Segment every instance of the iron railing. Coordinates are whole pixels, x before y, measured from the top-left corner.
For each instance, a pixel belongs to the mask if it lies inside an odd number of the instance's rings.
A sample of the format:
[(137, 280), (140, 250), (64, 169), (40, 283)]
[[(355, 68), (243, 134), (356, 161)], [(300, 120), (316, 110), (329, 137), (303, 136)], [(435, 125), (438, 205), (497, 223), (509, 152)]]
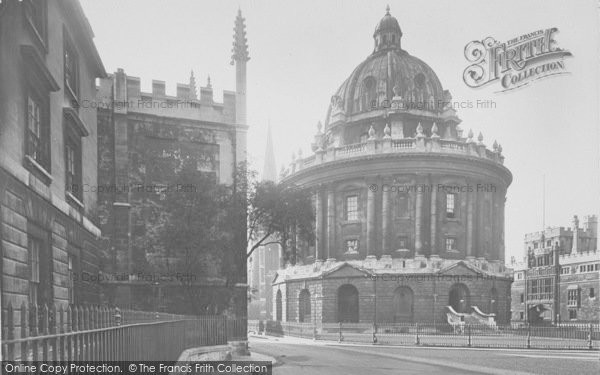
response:
[(489, 325), (469, 324), (454, 327), (448, 324), (410, 323), (320, 323), (316, 324), (310, 323), (267, 321), (248, 321), (249, 332), (278, 336), (288, 336), (330, 341), (395, 345), (450, 346), (463, 347), (560, 349), (577, 349), (600, 350), (600, 324), (562, 324), (554, 326), (542, 326), (523, 324), (519, 325), (513, 324), (491, 326)]
[(246, 338), (247, 325), (245, 319), (229, 319), (223, 316), (189, 316), (161, 313), (126, 310), (96, 306), (79, 306), (63, 308), (28, 306), (24, 304), (15, 312), (10, 304), (3, 312), (3, 325), (2, 360), (15, 361), (125, 361), (138, 360), (175, 361), (185, 349), (206, 346), (223, 345), (232, 340), (241, 340)]

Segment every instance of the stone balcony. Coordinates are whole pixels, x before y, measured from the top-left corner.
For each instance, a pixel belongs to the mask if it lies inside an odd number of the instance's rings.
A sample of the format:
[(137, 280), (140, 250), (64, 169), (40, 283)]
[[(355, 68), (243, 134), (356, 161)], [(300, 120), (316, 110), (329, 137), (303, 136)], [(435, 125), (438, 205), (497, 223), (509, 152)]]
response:
[(318, 147), (314, 154), (305, 158), (299, 154), (298, 158), (293, 159), (288, 172), (292, 174), (306, 168), (334, 161), (363, 156), (383, 154), (396, 154), (433, 153), (457, 155), (486, 159), (504, 165), (504, 159), (501, 146), (494, 142), (493, 150), (487, 149), (483, 142), (483, 138), (480, 133), (477, 142), (470, 132), (470, 137), (456, 140), (443, 139), (436, 135), (429, 137), (417, 134), (414, 138), (393, 139), (390, 135), (379, 138), (372, 137), (364, 142), (323, 149)]

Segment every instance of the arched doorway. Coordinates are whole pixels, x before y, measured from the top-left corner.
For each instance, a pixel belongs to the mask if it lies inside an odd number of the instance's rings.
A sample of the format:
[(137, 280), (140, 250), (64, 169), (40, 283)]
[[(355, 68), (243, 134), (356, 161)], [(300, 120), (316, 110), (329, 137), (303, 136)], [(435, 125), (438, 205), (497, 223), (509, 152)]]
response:
[(399, 287), (394, 291), (393, 302), (393, 307), (394, 315), (393, 320), (396, 324), (396, 322), (413, 322), (413, 308), (414, 294), (411, 288), (407, 287)]
[(276, 320), (278, 321), (282, 321), (282, 295), (281, 290), (278, 290), (276, 296)]
[(359, 322), (359, 298), (358, 291), (354, 285), (346, 284), (341, 286), (338, 290), (338, 322)]
[(463, 284), (454, 284), (450, 289), (449, 296), (449, 300), (448, 304), (458, 313), (469, 313), (470, 311), (469, 289)]
[(303, 289), (299, 295), (298, 318), (298, 322), (311, 322), (311, 310), (310, 293), (307, 289)]

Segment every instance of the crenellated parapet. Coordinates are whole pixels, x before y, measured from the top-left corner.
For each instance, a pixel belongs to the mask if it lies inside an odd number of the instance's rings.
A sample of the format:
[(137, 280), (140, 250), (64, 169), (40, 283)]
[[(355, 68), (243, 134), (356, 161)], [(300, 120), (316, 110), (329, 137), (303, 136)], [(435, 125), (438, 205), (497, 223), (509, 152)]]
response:
[(152, 80), (152, 92), (145, 92), (141, 90), (141, 81), (139, 77), (129, 76), (122, 69), (118, 69), (115, 73), (100, 81), (99, 94), (97, 106), (107, 108), (113, 107), (122, 113), (136, 113), (211, 122), (218, 123), (235, 124), (236, 102), (236, 95), (234, 91), (223, 90), (222, 101), (215, 101), (209, 76), (206, 87), (200, 87), (198, 98), (195, 78), (192, 73), (189, 84), (179, 83), (175, 84), (175, 95), (168, 95), (165, 81), (159, 80)]

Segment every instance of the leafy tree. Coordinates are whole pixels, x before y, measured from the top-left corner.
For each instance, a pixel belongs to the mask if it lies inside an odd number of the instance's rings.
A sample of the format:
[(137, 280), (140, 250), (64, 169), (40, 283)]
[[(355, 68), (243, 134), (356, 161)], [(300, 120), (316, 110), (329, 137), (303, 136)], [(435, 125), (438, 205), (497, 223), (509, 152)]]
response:
[(275, 183), (270, 181), (252, 182), (248, 194), (249, 211), (248, 216), (248, 241), (251, 245), (247, 253), (248, 258), (259, 247), (274, 243), (278, 244), (283, 248), (284, 261), (295, 265), (299, 246), (297, 240), (307, 243), (312, 242), (314, 237), (314, 211), (312, 207), (312, 196), (310, 190), (284, 183)]

